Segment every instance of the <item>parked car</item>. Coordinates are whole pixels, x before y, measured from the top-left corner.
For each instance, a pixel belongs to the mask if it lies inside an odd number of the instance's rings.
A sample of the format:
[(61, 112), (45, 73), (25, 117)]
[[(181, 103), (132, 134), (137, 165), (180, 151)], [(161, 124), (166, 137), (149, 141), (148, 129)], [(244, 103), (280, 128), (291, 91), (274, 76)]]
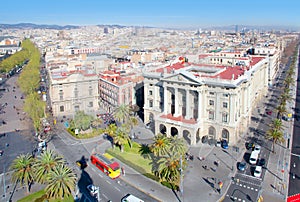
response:
[(242, 171), (246, 171), (245, 170), (247, 166), (246, 162), (239, 162), (238, 165), (238, 170)]
[(272, 115), (272, 110), (266, 110), (266, 114), (268, 115)]
[(256, 166), (253, 174), (254, 176), (260, 178), (261, 176), (262, 170), (262, 166)]
[(255, 165), (257, 162), (259, 153), (254, 151), (252, 151), (252, 152), (249, 159), (249, 163), (253, 165)]
[(228, 144), (227, 140), (221, 140), (221, 145), (223, 149), (228, 149)]
[(265, 159), (259, 159), (258, 164), (260, 166), (264, 166), (266, 162)]
[(255, 145), (253, 149), (254, 152), (256, 152), (260, 153), (261, 149), (261, 146), (259, 145)]

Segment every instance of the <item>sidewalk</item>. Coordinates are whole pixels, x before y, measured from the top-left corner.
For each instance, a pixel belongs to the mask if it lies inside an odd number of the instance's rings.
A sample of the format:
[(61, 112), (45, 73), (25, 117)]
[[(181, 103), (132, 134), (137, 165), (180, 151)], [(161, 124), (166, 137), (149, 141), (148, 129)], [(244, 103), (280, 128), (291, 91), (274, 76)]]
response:
[[(289, 148), (287, 148), (287, 142), (283, 143), (283, 146), (276, 144), (275, 149), (275, 154), (270, 153), (269, 160), (267, 167), (270, 172), (266, 172), (262, 186), (262, 194), (264, 201), (281, 202), (285, 202), (288, 196), (289, 176), (290, 163), (291, 153), (292, 139), (290, 139)], [(294, 113), (292, 109), (296, 104), (297, 84), (298, 72), (296, 69), (295, 74), (295, 85), (291, 91), (293, 100), (287, 104), (287, 110), (290, 108), (292, 113)], [(290, 138), (292, 138), (294, 122), (294, 118), (290, 121), (282, 121), (285, 134), (290, 134), (284, 139)]]

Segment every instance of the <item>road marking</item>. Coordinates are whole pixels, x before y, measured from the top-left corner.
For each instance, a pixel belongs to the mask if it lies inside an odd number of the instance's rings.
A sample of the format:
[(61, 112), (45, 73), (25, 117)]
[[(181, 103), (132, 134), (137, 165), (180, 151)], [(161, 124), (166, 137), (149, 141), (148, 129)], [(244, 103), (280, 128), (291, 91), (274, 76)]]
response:
[(98, 175), (102, 178), (104, 177), (98, 173)]
[[(259, 192), (258, 191), (258, 189), (253, 187), (247, 186), (243, 184), (239, 183), (235, 183), (236, 185), (242, 187), (249, 189), (253, 191)], [(233, 184), (234, 184), (234, 183), (233, 183)]]
[(225, 196), (231, 199), (238, 200), (238, 201), (247, 202), (243, 199), (231, 196), (229, 196), (228, 194)]
[(120, 192), (122, 191), (118, 188), (116, 186), (115, 189), (119, 191)]
[(111, 182), (106, 180), (107, 183), (111, 184)]
[(105, 194), (102, 194), (107, 200), (108, 198)]
[(262, 181), (262, 180), (263, 179), (259, 178), (249, 175), (243, 173), (239, 173), (239, 175), (241, 175), (245, 177), (246, 177), (257, 180)]
[[(259, 182), (259, 184), (254, 184), (256, 183), (246, 181), (239, 179), (238, 178), (239, 182), (244, 182), (242, 183), (253, 185), (259, 187), (261, 186)], [(233, 185), (235, 183), (233, 180)], [(238, 184), (237, 182), (236, 184)]]

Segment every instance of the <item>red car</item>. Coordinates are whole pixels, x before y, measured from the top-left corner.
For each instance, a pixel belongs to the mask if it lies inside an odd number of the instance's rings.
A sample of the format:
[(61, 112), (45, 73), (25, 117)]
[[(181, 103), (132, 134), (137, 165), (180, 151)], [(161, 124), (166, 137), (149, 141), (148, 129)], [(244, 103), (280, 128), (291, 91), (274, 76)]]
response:
[(51, 129), (50, 125), (46, 126), (45, 125), (44, 132), (46, 133), (50, 131)]
[(266, 113), (268, 115), (272, 115), (272, 111), (271, 110), (267, 110)]

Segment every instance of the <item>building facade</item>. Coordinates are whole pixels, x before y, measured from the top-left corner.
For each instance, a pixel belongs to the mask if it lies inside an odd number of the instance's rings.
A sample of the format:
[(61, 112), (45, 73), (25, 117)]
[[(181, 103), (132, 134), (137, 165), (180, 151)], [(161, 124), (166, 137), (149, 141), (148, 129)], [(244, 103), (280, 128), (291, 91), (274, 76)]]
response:
[[(145, 102), (144, 107), (145, 122), (152, 122), (154, 126), (155, 134), (162, 133), (171, 136), (177, 135), (184, 138), (189, 144), (194, 145), (200, 142), (204, 142), (208, 141), (213, 142), (220, 139), (225, 139), (231, 144), (235, 144), (241, 135), (246, 132), (251, 116), (252, 109), (261, 98), (267, 93), (268, 85), (268, 59), (265, 57), (253, 57), (241, 58), (246, 62), (242, 65), (236, 65), (241, 55), (237, 55), (229, 58), (235, 63), (226, 65), (216, 64), (193, 64), (180, 61), (151, 72), (144, 72), (144, 98)], [(226, 56), (222, 55), (219, 61)], [(212, 58), (206, 58), (208, 61)]]
[(70, 117), (74, 115), (78, 110), (83, 111), (87, 114), (93, 115), (94, 117), (98, 113), (99, 107), (98, 82), (98, 76), (94, 72), (87, 69), (82, 68), (77, 70), (71, 71), (57, 71), (49, 73), (50, 80), (49, 93), (53, 115), (55, 117), (59, 117), (66, 116)]

